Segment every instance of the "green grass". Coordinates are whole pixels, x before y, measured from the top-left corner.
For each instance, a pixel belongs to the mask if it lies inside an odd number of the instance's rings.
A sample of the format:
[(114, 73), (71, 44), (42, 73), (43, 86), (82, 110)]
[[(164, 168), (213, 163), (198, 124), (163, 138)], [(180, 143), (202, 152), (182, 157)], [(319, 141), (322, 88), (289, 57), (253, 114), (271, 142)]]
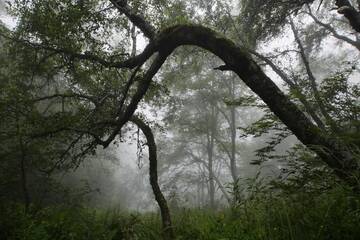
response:
[[(206, 209), (185, 209), (173, 211), (173, 219), (174, 229), (178, 240), (190, 240), (194, 239), (213, 240), (254, 240), (261, 239), (281, 240), (360, 239), (360, 202), (359, 197), (341, 188), (337, 188), (320, 194), (301, 193), (276, 196), (262, 193), (240, 203), (237, 207), (214, 212)], [(155, 213), (140, 214), (136, 213), (132, 214), (113, 210), (98, 210), (80, 207), (67, 207), (63, 206), (43, 208), (26, 214), (21, 205), (11, 205), (1, 210), (0, 229), (0, 239), (53, 240), (111, 240), (131, 239), (142, 240), (161, 239), (161, 227), (159, 214)]]

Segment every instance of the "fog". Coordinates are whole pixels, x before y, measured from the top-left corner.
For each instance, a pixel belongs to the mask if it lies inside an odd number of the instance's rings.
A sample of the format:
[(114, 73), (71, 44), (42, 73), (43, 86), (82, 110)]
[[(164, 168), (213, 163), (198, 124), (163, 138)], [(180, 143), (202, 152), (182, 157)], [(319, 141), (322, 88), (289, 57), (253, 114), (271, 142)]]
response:
[[(158, 147), (158, 153), (160, 185), (171, 207), (204, 208), (209, 206), (209, 189), (211, 184), (206, 163), (211, 152), (215, 183), (215, 202), (217, 207), (229, 206), (224, 191), (230, 194), (232, 181), (229, 154), (231, 146), (231, 127), (228, 119), (233, 108), (236, 121), (234, 131), (235, 136), (234, 151), (240, 185), (245, 196), (247, 180), (256, 178), (266, 182), (281, 176), (281, 170), (286, 167), (286, 163), (270, 158), (260, 165), (250, 164), (259, 159), (256, 150), (265, 147), (280, 131), (270, 130), (264, 134), (249, 134), (243, 136), (244, 130), (264, 116), (266, 112), (265, 107), (241, 106), (232, 107), (226, 103), (231, 93), (230, 102), (248, 96), (257, 97), (234, 75), (212, 70), (223, 63), (218, 59), (195, 48), (185, 48), (185, 50), (178, 51), (157, 76), (156, 82), (168, 86), (168, 92), (157, 101), (142, 104), (137, 110), (152, 124)], [(142, 212), (157, 211), (157, 206), (149, 182), (149, 173), (148, 152), (144, 137), (133, 125), (121, 141), (105, 149), (98, 147), (96, 155), (87, 157), (77, 168), (56, 175), (55, 179), (66, 188), (66, 192), (74, 201), (79, 199), (92, 206)], [(311, 63), (317, 79), (324, 79), (337, 70), (328, 66), (338, 66), (345, 61), (357, 62), (359, 54), (346, 44), (339, 45), (336, 39), (329, 36), (320, 42), (319, 58), (322, 64), (315, 59)], [(294, 38), (289, 27), (285, 27), (279, 36), (260, 43), (258, 49), (264, 55), (272, 54), (294, 49)], [(302, 71), (303, 67), (297, 53), (291, 52), (284, 57), (275, 61), (287, 71)], [(300, 142), (291, 134), (282, 140), (275, 147), (272, 155), (283, 155)], [(288, 92), (288, 87), (270, 67), (264, 66), (266, 72), (282, 90)], [(4, 12), (4, 1), (0, 5), (1, 21), (13, 29), (17, 22)], [(141, 52), (147, 43), (140, 33), (137, 38), (137, 52)], [(303, 22), (302, 29), (312, 24), (311, 17), (301, 16), (297, 20)], [(353, 84), (357, 81), (360, 73), (356, 72), (351, 76)], [(256, 98), (252, 105), (263, 105), (260, 99)], [(198, 52), (197, 56), (189, 57), (189, 52)], [(199, 12), (199, 16), (203, 17), (205, 13)], [(213, 131), (211, 124), (215, 126), (216, 132)], [(211, 150), (208, 149), (211, 141)]]

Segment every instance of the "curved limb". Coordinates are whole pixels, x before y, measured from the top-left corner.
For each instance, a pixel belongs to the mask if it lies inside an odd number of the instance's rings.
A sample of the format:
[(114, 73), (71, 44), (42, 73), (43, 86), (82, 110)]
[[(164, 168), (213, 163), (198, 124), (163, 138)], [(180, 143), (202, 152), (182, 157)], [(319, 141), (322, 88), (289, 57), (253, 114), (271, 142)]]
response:
[[(248, 52), (238, 47), (231, 41), (208, 28), (196, 25), (177, 25), (164, 30), (156, 38), (151, 44), (159, 52), (159, 56), (162, 56), (162, 61), (159, 62), (158, 69), (169, 55), (178, 47), (184, 45), (192, 45), (200, 47), (211, 52), (220, 58), (225, 62), (226, 70), (230, 70), (234, 72), (244, 81), (246, 85), (258, 95), (267, 105), (271, 110), (296, 136), (301, 142), (320, 156), (324, 162), (330, 166), (339, 177), (352, 185), (358, 185), (357, 176), (359, 173), (358, 161), (355, 156), (342, 141), (323, 132), (309, 120), (303, 112), (285, 95), (281, 91), (276, 85), (261, 69), (253, 60)], [(135, 112), (137, 104), (145, 94), (152, 79), (148, 78), (138, 86), (138, 90), (136, 95), (132, 102), (133, 104), (127, 108), (127, 116), (129, 117)], [(122, 119), (124, 123), (128, 120)]]

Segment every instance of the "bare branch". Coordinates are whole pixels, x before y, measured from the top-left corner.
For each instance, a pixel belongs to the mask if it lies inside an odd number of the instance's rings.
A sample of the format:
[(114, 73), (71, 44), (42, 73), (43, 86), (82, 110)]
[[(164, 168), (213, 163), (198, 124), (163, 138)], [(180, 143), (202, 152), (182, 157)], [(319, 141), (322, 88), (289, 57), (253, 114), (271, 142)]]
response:
[(126, 84), (125, 88), (123, 92), (123, 95), (120, 101), (117, 114), (121, 114), (122, 109), (129, 92), (130, 88), (134, 83), (136, 76), (141, 67), (141, 65), (135, 69), (130, 78)]
[(30, 100), (33, 102), (39, 102), (47, 100), (50, 100), (56, 98), (81, 98), (86, 99), (94, 103), (95, 104), (97, 104), (97, 99), (96, 101), (95, 97), (90, 96), (81, 94), (53, 94), (55, 95), (46, 96)]
[(109, 137), (104, 143), (103, 146), (106, 147), (113, 141), (121, 129), (124, 124), (127, 123), (134, 113), (137, 108), (138, 104), (146, 93), (151, 83), (152, 79), (159, 70), (167, 58), (169, 54), (159, 53), (154, 60), (152, 64), (144, 76), (140, 81), (137, 90), (123, 114), (119, 117), (118, 121), (118, 125)]
[(324, 23), (319, 20), (312, 12), (310, 7), (308, 5), (308, 12), (306, 12), (317, 24), (323, 27), (329, 31), (334, 37), (340, 40), (344, 41), (349, 44), (355, 47), (359, 50), (360, 50), (360, 42), (358, 41), (353, 40), (345, 36), (341, 35), (329, 24)]
[[(148, 44), (144, 51), (138, 55), (134, 56), (122, 61), (109, 61), (103, 58), (105, 56), (100, 56), (94, 55), (88, 52), (82, 53), (76, 53), (71, 50), (67, 49), (62, 49), (44, 44), (34, 43), (28, 40), (24, 39), (20, 39), (6, 35), (0, 31), (0, 35), (9, 40), (23, 44), (32, 48), (40, 50), (45, 50), (54, 53), (67, 56), (68, 57), (74, 59), (84, 60), (99, 64), (105, 67), (112, 68), (126, 68), (131, 69), (141, 65), (147, 61), (156, 50), (152, 44)], [(114, 58), (114, 55), (107, 58)], [(123, 55), (128, 55), (127, 53)]]
[(250, 53), (262, 60), (271, 67), (274, 72), (286, 83), (288, 84), (289, 88), (297, 93), (297, 95), (296, 95), (299, 100), (303, 105), (308, 113), (315, 122), (321, 129), (325, 130), (325, 126), (324, 124), (307, 100), (305, 95), (302, 92), (300, 88), (296, 83), (296, 82), (291, 80), (283, 70), (282, 70), (277, 66), (267, 57), (255, 51), (251, 50), (249, 50)]
[(300, 55), (303, 63), (305, 67), (310, 83), (310, 86), (314, 95), (316, 101), (319, 107), (321, 114), (325, 117), (326, 121), (334, 131), (335, 132), (337, 132), (337, 127), (331, 117), (326, 110), (323, 101), (317, 88), (317, 84), (316, 79), (311, 68), (310, 63), (307, 56), (306, 57), (305, 49), (303, 45), (298, 32), (292, 19), (290, 17), (290, 25), (294, 35), (295, 39), (296, 42), (300, 51)]

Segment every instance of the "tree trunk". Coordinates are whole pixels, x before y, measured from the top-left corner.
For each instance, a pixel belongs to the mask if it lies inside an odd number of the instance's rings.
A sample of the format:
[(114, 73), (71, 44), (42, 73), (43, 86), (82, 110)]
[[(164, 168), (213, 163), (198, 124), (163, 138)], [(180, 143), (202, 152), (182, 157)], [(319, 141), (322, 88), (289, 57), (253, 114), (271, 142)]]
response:
[[(230, 163), (232, 178), (234, 183), (236, 183), (238, 179), (237, 167), (236, 160), (236, 115), (235, 106), (231, 105), (233, 106), (230, 106), (230, 115), (231, 113), (230, 119), (231, 143), (231, 156)], [(236, 79), (232, 78), (231, 83), (231, 97), (233, 101), (235, 98), (235, 80)]]
[(141, 129), (145, 136), (147, 140), (148, 149), (149, 153), (149, 167), (150, 183), (157, 202), (159, 206), (161, 214), (163, 230), (163, 236), (165, 240), (170, 240), (174, 239), (174, 234), (171, 219), (170, 212), (167, 203), (166, 199), (162, 193), (158, 183), (157, 162), (157, 150), (156, 145), (153, 134), (150, 127), (146, 123), (140, 119), (136, 117), (132, 117), (131, 121), (137, 125)]
[(211, 209), (215, 209), (215, 184), (213, 168), (213, 147), (214, 145), (213, 138), (210, 133), (207, 138), (207, 148), (208, 162), (208, 166), (207, 164), (209, 179), (208, 178), (209, 186), (209, 193), (210, 207)]
[(20, 129), (20, 125), (18, 115), (16, 120), (17, 122), (17, 133), (19, 142), (20, 158), (20, 167), (21, 185), (23, 193), (23, 199), (25, 207), (25, 211), (27, 212), (29, 208), (31, 200), (30, 199), (30, 195), (28, 189), (27, 182), (27, 178), (26, 159), (26, 150), (24, 144), (22, 133)]
[(131, 57), (132, 56), (133, 58), (136, 54), (137, 48), (137, 38), (136, 31), (136, 27), (133, 23), (131, 30), (132, 47)]
[(23, 196), (25, 207), (25, 211), (27, 212), (29, 208), (30, 204), (30, 197), (29, 192), (27, 186), (27, 181), (26, 162), (25, 152), (22, 146), (21, 148), (21, 157), (20, 161), (21, 177), (21, 183), (23, 191)]
[(215, 179), (213, 165), (214, 167), (214, 147), (216, 131), (217, 119), (217, 113), (214, 106), (211, 103), (210, 109), (211, 107), (211, 111), (208, 124), (207, 145), (208, 165), (207, 164), (208, 169), (209, 179), (209, 187), (210, 207), (211, 209), (215, 209), (216, 205), (215, 200)]
[[(236, 156), (236, 115), (235, 106), (231, 105), (230, 108), (230, 121), (231, 141), (231, 154), (230, 165), (233, 182), (232, 187), (233, 185), (233, 195), (232, 204), (238, 202), (239, 200), (238, 188), (239, 180), (237, 169)], [(235, 98), (235, 78), (234, 76), (231, 80), (231, 97), (233, 101)]]

